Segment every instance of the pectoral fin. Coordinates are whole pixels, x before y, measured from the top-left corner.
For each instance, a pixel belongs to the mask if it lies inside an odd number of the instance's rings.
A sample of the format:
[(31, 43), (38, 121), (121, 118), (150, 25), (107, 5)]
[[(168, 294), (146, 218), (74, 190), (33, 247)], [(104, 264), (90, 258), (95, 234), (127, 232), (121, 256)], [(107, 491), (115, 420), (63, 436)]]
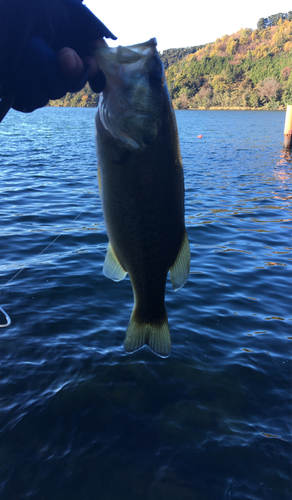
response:
[(103, 272), (106, 277), (111, 279), (115, 281), (119, 281), (123, 279), (124, 279), (127, 274), (128, 273), (124, 270), (116, 256), (114, 251), (110, 242), (109, 241), (107, 252), (104, 263), (103, 268)]
[(184, 285), (188, 278), (190, 269), (190, 259), (191, 257), (189, 243), (186, 231), (180, 248), (176, 259), (173, 265), (170, 269), (170, 276), (172, 284), (174, 291), (178, 290), (180, 288)]

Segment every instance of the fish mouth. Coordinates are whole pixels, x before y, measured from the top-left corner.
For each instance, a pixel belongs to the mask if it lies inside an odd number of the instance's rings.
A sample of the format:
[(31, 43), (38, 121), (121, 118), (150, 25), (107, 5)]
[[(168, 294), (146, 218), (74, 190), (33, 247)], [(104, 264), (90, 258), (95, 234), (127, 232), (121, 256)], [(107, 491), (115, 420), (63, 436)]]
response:
[(156, 38), (151, 38), (146, 42), (126, 47), (120, 46), (117, 47), (117, 59), (120, 64), (131, 64), (137, 61), (141, 60), (141, 58), (152, 58), (157, 52), (157, 42)]
[(106, 47), (102, 47), (98, 48), (94, 51), (93, 55), (96, 59), (102, 71), (107, 71), (109, 63), (113, 62), (124, 65), (127, 64), (132, 64), (139, 61), (143, 58), (150, 58), (154, 56), (157, 52), (157, 42), (156, 38), (152, 38), (145, 42), (129, 46)]
[(98, 115), (103, 126), (114, 138), (122, 141), (125, 147), (132, 149), (144, 149), (148, 143), (156, 138), (161, 125), (161, 116), (163, 101), (163, 88), (165, 81), (163, 66), (157, 51), (157, 38), (152, 38), (145, 42), (127, 47), (119, 46), (114, 48), (108, 47), (102, 47), (96, 50), (96, 59), (100, 69), (104, 72), (106, 79), (106, 84), (100, 98), (98, 109)]

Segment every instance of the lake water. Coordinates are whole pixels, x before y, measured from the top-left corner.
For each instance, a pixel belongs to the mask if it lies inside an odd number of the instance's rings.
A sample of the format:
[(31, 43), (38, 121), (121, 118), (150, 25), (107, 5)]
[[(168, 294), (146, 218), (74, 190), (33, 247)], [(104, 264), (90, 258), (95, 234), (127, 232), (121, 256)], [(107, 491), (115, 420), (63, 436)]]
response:
[[(172, 339), (171, 358), (161, 359), (145, 348), (131, 355), (124, 354), (123, 342), (133, 303), (130, 280), (115, 283), (103, 277), (102, 266), (108, 244), (97, 187), (94, 136), (94, 109), (46, 108), (27, 115), (11, 111), (0, 126), (0, 228), (0, 305), (11, 318), (11, 325), (0, 330), (0, 500), (231, 500), (289, 500), (291, 493), (291, 342), (292, 338), (291, 283), (291, 189), (292, 155), (282, 149), (285, 112), (227, 111), (176, 111), (185, 173), (186, 199), (186, 224), (192, 253), (191, 274), (184, 288), (174, 294), (169, 280), (166, 289), (166, 302)], [(0, 312), (0, 324), (7, 322)]]

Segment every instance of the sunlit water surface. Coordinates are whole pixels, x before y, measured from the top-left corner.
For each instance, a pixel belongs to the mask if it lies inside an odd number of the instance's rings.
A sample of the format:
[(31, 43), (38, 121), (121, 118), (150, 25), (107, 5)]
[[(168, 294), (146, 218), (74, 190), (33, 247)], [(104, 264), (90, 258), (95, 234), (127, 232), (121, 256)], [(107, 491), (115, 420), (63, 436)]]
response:
[[(291, 421), (291, 183), (292, 157), (282, 149), (284, 112), (178, 111), (177, 116), (185, 175), (186, 199), (186, 221), (192, 256), (190, 277), (183, 289), (175, 293), (167, 282), (166, 301), (172, 337), (172, 353), (170, 359), (161, 359), (145, 348), (131, 355), (124, 354), (123, 342), (133, 303), (130, 280), (113, 283), (102, 275), (102, 264), (106, 253), (107, 239), (97, 187), (94, 139), (94, 109), (46, 108), (27, 115), (11, 111), (0, 126), (0, 225), (0, 305), (11, 317), (11, 326), (0, 329), (0, 500), (23, 499), (50, 500), (219, 500), (223, 499), (290, 500)], [(5, 323), (5, 316), (0, 312), (0, 323)]]

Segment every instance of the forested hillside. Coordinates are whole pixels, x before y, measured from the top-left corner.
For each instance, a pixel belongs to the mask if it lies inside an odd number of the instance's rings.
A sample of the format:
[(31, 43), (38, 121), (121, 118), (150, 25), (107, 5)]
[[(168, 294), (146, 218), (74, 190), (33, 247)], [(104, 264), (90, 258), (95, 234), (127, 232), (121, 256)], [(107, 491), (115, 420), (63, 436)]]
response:
[(80, 91), (76, 93), (68, 93), (62, 98), (58, 100), (49, 101), (49, 106), (68, 107), (97, 107), (98, 102), (99, 98), (99, 94), (94, 93), (91, 89), (88, 83), (86, 83), (85, 87)]
[(166, 72), (167, 79), (174, 105), (178, 109), (221, 107), (229, 108), (246, 107), (255, 108), (278, 109), (292, 102), (292, 20), (280, 18), (277, 24), (254, 30), (248, 29), (243, 29), (231, 35), (226, 35), (185, 58), (184, 62), (171, 66)]
[[(225, 35), (214, 42), (200, 47), (192, 47), (184, 49), (170, 49), (163, 52), (162, 56), (165, 66), (168, 85), (175, 109), (241, 108), (281, 109), (288, 104), (292, 104), (292, 11), (286, 14), (281, 13), (259, 20), (256, 31), (246, 28), (230, 35)], [(98, 95), (93, 93), (88, 85), (78, 94), (68, 94), (58, 101), (52, 101), (50, 105), (91, 107), (97, 105)]]
[(184, 48), (175, 48), (164, 50), (160, 55), (164, 65), (165, 70), (169, 67), (183, 60), (187, 55), (195, 53), (198, 50), (203, 47), (205, 46), (203, 45), (199, 45), (201, 46), (195, 46)]
[[(63, 98), (54, 101), (50, 101), (49, 106), (79, 107), (96, 107), (98, 103), (99, 94), (94, 93), (91, 89), (88, 83), (81, 91), (74, 94), (68, 93)], [(189, 54), (195, 53), (195, 51), (205, 46), (204, 45), (196, 46), (184, 48), (174, 48), (163, 51), (160, 55), (164, 65), (165, 69), (181, 61)]]
[(287, 12), (289, 13), (280, 13), (273, 15), (269, 16), (266, 18), (262, 18), (258, 21), (257, 26), (258, 29), (264, 29), (268, 27), (275, 26), (276, 26), (281, 18), (283, 21), (287, 19), (287, 20), (291, 21), (292, 19), (292, 11)]

